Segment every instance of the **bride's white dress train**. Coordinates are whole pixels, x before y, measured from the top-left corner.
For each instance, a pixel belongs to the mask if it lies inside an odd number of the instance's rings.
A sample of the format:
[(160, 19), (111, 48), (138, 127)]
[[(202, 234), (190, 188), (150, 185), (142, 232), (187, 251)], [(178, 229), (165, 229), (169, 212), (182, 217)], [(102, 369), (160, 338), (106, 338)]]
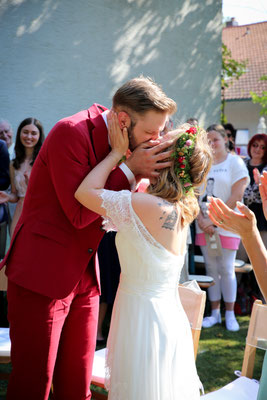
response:
[(117, 229), (116, 242), (121, 268), (121, 277), (113, 309), (111, 324), (107, 345), (106, 366), (106, 386), (109, 391), (109, 400), (194, 400), (200, 398), (200, 382), (196, 371), (191, 330), (187, 317), (181, 304), (177, 287), (185, 256), (174, 256), (152, 237), (134, 211), (131, 204), (131, 192), (127, 191), (116, 192), (103, 190), (101, 196), (103, 201), (102, 205), (107, 211), (106, 229)]

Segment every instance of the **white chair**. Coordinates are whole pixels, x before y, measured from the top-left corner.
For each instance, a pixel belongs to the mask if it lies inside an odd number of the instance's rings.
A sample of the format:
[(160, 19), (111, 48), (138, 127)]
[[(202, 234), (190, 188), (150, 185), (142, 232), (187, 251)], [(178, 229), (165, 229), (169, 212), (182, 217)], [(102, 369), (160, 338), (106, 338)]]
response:
[[(229, 384), (218, 390), (207, 394), (201, 397), (201, 400), (256, 400), (260, 383), (252, 379), (255, 359), (256, 349), (258, 348), (263, 350), (267, 350), (267, 305), (262, 305), (261, 300), (256, 300), (253, 305), (248, 331), (247, 335), (242, 367), (241, 376)], [(267, 392), (266, 394), (266, 400), (267, 398)]]

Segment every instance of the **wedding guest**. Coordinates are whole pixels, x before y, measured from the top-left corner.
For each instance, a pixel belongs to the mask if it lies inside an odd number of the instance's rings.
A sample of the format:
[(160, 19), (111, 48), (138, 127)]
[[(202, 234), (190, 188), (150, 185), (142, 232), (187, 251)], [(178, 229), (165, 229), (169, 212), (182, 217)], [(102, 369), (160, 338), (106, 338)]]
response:
[[(251, 262), (258, 284), (265, 299), (267, 302), (267, 252), (258, 229), (255, 214), (241, 202), (237, 202), (238, 213), (228, 207), (223, 201), (219, 199), (209, 198), (208, 212), (211, 219), (216, 226), (222, 226), (226, 229), (240, 235), (243, 243)], [(267, 353), (266, 351), (263, 363), (257, 400), (265, 400), (267, 391), (267, 383), (266, 379), (267, 375)], [(267, 173), (265, 170), (261, 177), (260, 192), (262, 200), (262, 204), (265, 217), (267, 220)]]
[[(263, 213), (262, 202), (259, 190), (260, 176), (263, 171), (267, 171), (267, 138), (266, 134), (255, 134), (250, 140), (248, 144), (248, 150), (249, 158), (244, 160), (247, 167), (250, 178), (250, 182), (245, 190), (243, 199), (244, 203), (256, 216), (257, 226), (263, 241), (266, 248), (267, 246), (267, 222), (265, 218)], [(243, 245), (241, 243), (238, 253), (238, 258), (248, 262), (248, 257)]]
[[(234, 264), (240, 240), (237, 234), (224, 230), (222, 227), (216, 228), (207, 214), (207, 202), (203, 202), (203, 198), (207, 201), (206, 192), (200, 198), (200, 210), (196, 225), (196, 244), (200, 246), (204, 258), (206, 271), (208, 275), (214, 278), (214, 285), (208, 288), (208, 294), (211, 305), (211, 315), (204, 318), (202, 325), (205, 328), (209, 328), (218, 323), (221, 323), (221, 314), (220, 307), (222, 294), (226, 309), (225, 316), (225, 322), (227, 330), (234, 331), (239, 331), (239, 325), (235, 317), (234, 311), (237, 289), (237, 285)], [(243, 197), (244, 191), (249, 179), (247, 170), (243, 161), (239, 156), (230, 154), (227, 148), (227, 136), (225, 130), (221, 125), (213, 124), (207, 128), (208, 139), (212, 150), (213, 158), (213, 163), (207, 178), (212, 184), (212, 192), (210, 185), (208, 193), (223, 200), (231, 208), (235, 208), (236, 201), (241, 201)]]
[(185, 122), (193, 126), (197, 127), (199, 124), (199, 122), (197, 118), (195, 117), (191, 117)]
[[(15, 157), (15, 144), (13, 141), (13, 130), (11, 125), (7, 120), (1, 119), (0, 122), (0, 139), (4, 140), (8, 146), (9, 158), (11, 162)], [(8, 215), (8, 224), (9, 232), (10, 234), (10, 229), (16, 206), (15, 203), (7, 203)], [(11, 188), (9, 186), (8, 191), (10, 192)]]
[[(210, 204), (208, 206), (209, 211), (208, 212), (210, 218), (216, 226), (222, 227), (226, 230), (233, 232), (239, 235), (249, 256), (258, 283), (264, 297), (267, 301), (267, 251), (257, 227), (257, 223), (255, 215), (252, 211), (241, 202), (237, 202), (237, 212), (228, 207), (222, 200), (209, 197)], [(267, 172), (266, 174), (266, 195), (267, 193)], [(266, 212), (267, 214), (267, 207)]]
[(227, 123), (223, 125), (223, 126), (226, 132), (228, 140), (227, 143), (228, 148), (231, 154), (236, 154), (235, 149), (235, 148), (236, 130), (232, 124), (231, 123)]
[[(227, 229), (239, 234), (249, 257), (259, 286), (266, 302), (267, 300), (267, 251), (257, 226), (255, 214), (242, 203), (238, 202), (237, 207), (240, 213), (237, 213), (227, 207), (221, 200), (217, 199), (209, 198), (210, 204), (208, 205), (209, 211), (209, 215), (215, 225), (223, 225)], [(257, 400), (265, 400), (267, 389), (267, 383), (266, 379), (267, 375), (267, 352), (265, 352)], [(259, 189), (262, 202), (263, 211), (265, 219), (267, 220), (267, 171), (263, 171), (259, 185)]]
[(10, 183), (9, 166), (9, 155), (7, 147), (6, 142), (2, 140), (0, 140), (0, 223), (7, 221), (8, 216), (7, 215), (7, 210), (6, 208), (5, 201), (1, 201), (1, 194), (6, 192), (2, 192), (5, 190), (9, 187)]
[[(1, 191), (5, 191), (9, 187), (10, 183), (9, 168), (9, 155), (7, 146), (5, 141), (0, 140), (0, 199), (1, 197)], [(6, 251), (7, 235), (7, 222), (8, 218), (7, 205), (4, 203), (0, 203), (0, 222), (1, 228), (0, 233), (1, 231), (0, 240), (0, 259), (3, 259)], [(8, 327), (7, 314), (6, 294), (4, 291), (0, 291), (0, 327)]]
[(11, 159), (12, 161), (15, 157), (15, 151), (14, 146), (15, 148), (15, 144), (13, 141), (13, 132), (11, 124), (6, 120), (2, 119), (0, 121), (0, 139), (5, 141), (7, 145), (9, 154), (10, 161)]
[(26, 193), (28, 182), (32, 167), (44, 140), (44, 134), (42, 125), (36, 118), (26, 118), (20, 123), (17, 132), (15, 147), (16, 157), (10, 164), (11, 192), (0, 192), (0, 202), (6, 202), (17, 203), (14, 215), (12, 220), (10, 232), (11, 238), (21, 214)]
[(84, 206), (107, 218), (106, 228), (117, 230), (116, 243), (121, 264), (121, 278), (114, 305), (107, 346), (106, 365), (106, 386), (109, 391), (109, 400), (125, 399), (130, 400), (143, 399), (150, 400), (179, 398), (185, 400), (200, 400), (200, 385), (195, 366), (192, 337), (189, 322), (180, 302), (177, 287), (181, 270), (183, 265), (188, 226), (198, 213), (199, 208), (196, 196), (197, 189), (204, 181), (211, 164), (211, 155), (207, 140), (206, 132), (186, 124), (176, 131), (176, 139), (171, 147), (173, 161), (171, 166), (161, 171), (159, 177), (152, 180), (146, 193), (125, 191), (116, 192), (104, 189), (107, 178), (111, 171), (124, 154), (128, 146), (128, 137), (126, 128), (122, 133), (115, 115), (110, 119), (110, 137), (111, 151), (101, 163), (91, 170), (76, 191), (75, 196)]

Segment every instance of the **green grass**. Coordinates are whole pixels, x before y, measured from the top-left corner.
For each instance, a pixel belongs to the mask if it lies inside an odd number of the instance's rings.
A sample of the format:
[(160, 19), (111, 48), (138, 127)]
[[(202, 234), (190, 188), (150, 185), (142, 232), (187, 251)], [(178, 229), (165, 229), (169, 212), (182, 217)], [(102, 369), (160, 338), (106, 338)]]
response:
[[(222, 325), (217, 325), (208, 329), (202, 329), (199, 344), (197, 360), (197, 368), (199, 376), (203, 384), (206, 393), (220, 388), (235, 379), (234, 371), (237, 370), (241, 371), (246, 338), (249, 322), (249, 316), (237, 317), (241, 329), (237, 332), (230, 332), (226, 330), (223, 320)], [(254, 372), (254, 378), (259, 380), (264, 355), (263, 351), (257, 350)], [(4, 399), (5, 397), (7, 383), (4, 381), (0, 381), (0, 400)], [(4, 365), (0, 365), (0, 371), (5, 372), (11, 368), (10, 364)], [(98, 391), (103, 392), (101, 388), (97, 388)]]
[[(240, 325), (240, 330), (237, 332), (230, 332), (225, 329), (224, 319), (221, 325), (215, 325), (214, 327), (207, 329), (202, 329), (200, 339), (196, 364), (200, 379), (204, 387), (205, 393), (209, 393), (222, 387), (238, 377), (233, 373), (236, 371), (241, 371), (244, 353), (247, 332), (248, 330), (250, 316), (237, 316), (237, 319)], [(254, 372), (253, 378), (260, 379), (262, 365), (264, 354), (262, 350), (257, 350), (256, 354)], [(96, 388), (97, 391), (104, 392), (101, 388)]]
[[(233, 371), (240, 370), (241, 372), (246, 338), (249, 322), (249, 316), (236, 317), (240, 325), (240, 330), (237, 332), (230, 332), (226, 330), (223, 320), (222, 325), (217, 325), (208, 329), (202, 329), (199, 344), (197, 360), (197, 369), (205, 390), (205, 393), (218, 389), (237, 378)], [(253, 378), (260, 379), (262, 363), (264, 355), (263, 351), (258, 350), (256, 354), (254, 373)]]

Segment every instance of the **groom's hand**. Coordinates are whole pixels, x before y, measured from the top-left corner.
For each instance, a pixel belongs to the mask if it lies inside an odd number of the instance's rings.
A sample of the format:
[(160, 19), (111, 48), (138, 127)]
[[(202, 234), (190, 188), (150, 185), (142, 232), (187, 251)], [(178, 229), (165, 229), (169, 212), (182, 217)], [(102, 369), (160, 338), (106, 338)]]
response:
[(157, 141), (151, 141), (143, 143), (136, 148), (131, 154), (129, 158), (124, 162), (137, 178), (146, 178), (150, 179), (159, 175), (158, 171), (164, 168), (171, 166), (172, 162), (170, 159), (171, 153), (172, 155), (172, 150), (166, 150), (172, 144), (172, 140), (161, 142)]

